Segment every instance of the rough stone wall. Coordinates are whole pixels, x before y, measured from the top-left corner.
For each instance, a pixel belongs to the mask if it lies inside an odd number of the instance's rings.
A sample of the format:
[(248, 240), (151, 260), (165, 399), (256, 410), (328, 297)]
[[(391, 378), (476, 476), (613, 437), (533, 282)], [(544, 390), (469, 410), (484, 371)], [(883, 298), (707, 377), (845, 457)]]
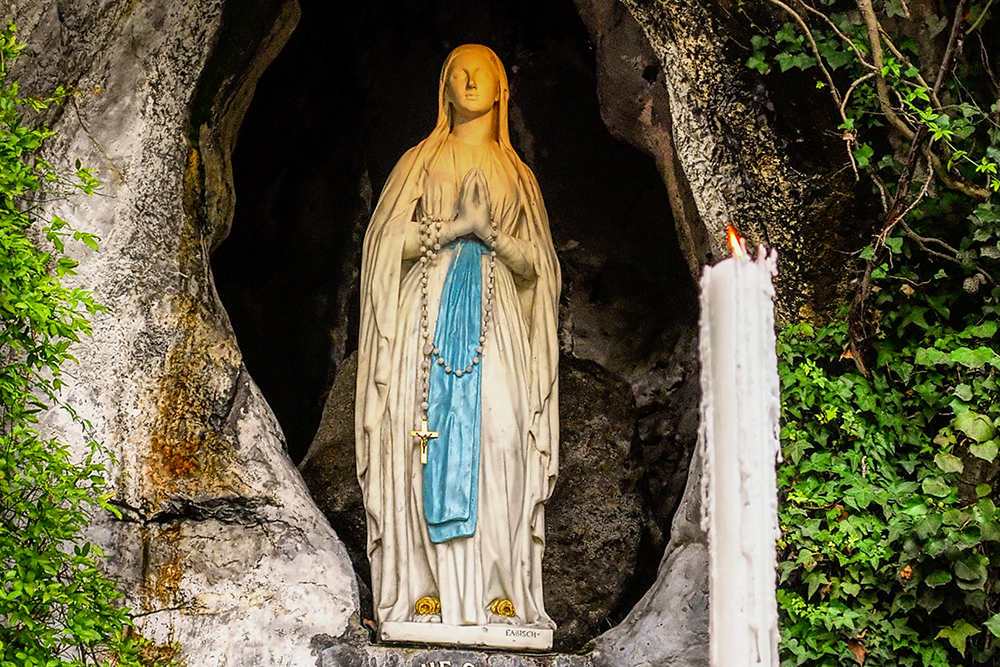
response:
[[(25, 94), (42, 94), (60, 82), (80, 91), (48, 119), (60, 136), (50, 158), (68, 170), (77, 158), (95, 170), (104, 187), (95, 198), (74, 197), (51, 208), (78, 228), (101, 236), (100, 253), (79, 252), (79, 281), (109, 309), (94, 319), (94, 338), (79, 345), (66, 396), (115, 454), (114, 501), (125, 514), (122, 521), (100, 516), (93, 527), (94, 538), (111, 554), (109, 566), (121, 580), (142, 632), (158, 643), (177, 643), (188, 666), (315, 665), (314, 635), (343, 636), (357, 607), (356, 585), (343, 546), (316, 507), (284, 450), (282, 431), (245, 368), (225, 312), (216, 295), (208, 263), (209, 249), (225, 235), (232, 204), (227, 159), (256, 76), (295, 23), (297, 4), (257, 3), (261, 24), (228, 24), (222, 0), (179, 2), (36, 0), (6, 4), (3, 11), (15, 19), (30, 48), (19, 73)], [(209, 55), (227, 50), (229, 61), (220, 65), (241, 76), (221, 76), (199, 103), (198, 93), (211, 70)], [(240, 49), (224, 43), (226, 30), (242, 29)], [(47, 426), (55, 431), (72, 428), (53, 415)], [(201, 108), (203, 118), (193, 132), (192, 111)]]
[(794, 75), (762, 77), (745, 66), (750, 34), (786, 20), (763, 2), (729, 3), (723, 0), (575, 0), (598, 49), (599, 84), (604, 119), (612, 132), (654, 156), (669, 191), (682, 248), (694, 276), (700, 274), (700, 267), (729, 255), (725, 226), (733, 223), (754, 249), (759, 242), (779, 251), (780, 272), (777, 284), (777, 316), (782, 321), (819, 317), (850, 278), (842, 252), (858, 242), (874, 219), (867, 196), (859, 192), (840, 141), (820, 128), (836, 126), (829, 97), (817, 92), (813, 80)]

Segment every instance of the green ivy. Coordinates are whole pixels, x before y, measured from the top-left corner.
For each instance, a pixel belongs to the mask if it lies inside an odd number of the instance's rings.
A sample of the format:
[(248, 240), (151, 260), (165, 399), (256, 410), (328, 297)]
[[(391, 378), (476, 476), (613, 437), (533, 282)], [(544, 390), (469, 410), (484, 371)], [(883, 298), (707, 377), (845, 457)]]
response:
[[(842, 118), (838, 128), (848, 149), (844, 158), (884, 204), (883, 232), (858, 254), (858, 263), (870, 266), (865, 357), (859, 361), (855, 334), (849, 335), (847, 311), (826, 325), (791, 324), (778, 333), (778, 346), (783, 405), (782, 444), (785, 462), (780, 468), (779, 604), (782, 666), (946, 667), (1000, 664), (1000, 511), (1000, 387), (996, 378), (1000, 363), (1000, 208), (993, 194), (1000, 190), (1000, 105), (986, 68), (997, 67), (997, 56), (970, 36), (935, 99), (930, 85), (938, 71), (920, 73), (914, 31), (940, 24), (939, 41), (948, 41), (955, 5), (949, 2), (948, 16), (909, 16), (905, 3), (834, 0), (825, 6), (780, 5), (793, 19), (772, 34), (753, 37), (747, 65), (767, 77), (793, 69), (816, 74), (816, 87), (830, 93)], [(967, 32), (997, 28), (989, 13), (994, 0), (974, 0), (963, 19)], [(881, 67), (875, 67), (866, 10), (879, 27)], [(919, 168), (906, 176), (908, 160), (915, 154)]]
[(138, 666), (141, 642), (134, 638), (130, 620), (115, 584), (98, 569), (103, 554), (81, 534), (95, 513), (113, 512), (105, 479), (108, 451), (88, 434), (82, 461), (72, 454), (65, 442), (39, 434), (38, 414), (50, 409), (64, 409), (85, 435), (92, 432), (91, 426), (60, 398), (65, 363), (72, 362), (71, 345), (92, 332), (88, 318), (101, 309), (87, 290), (63, 285), (61, 279), (74, 274), (77, 263), (63, 253), (70, 240), (97, 250), (97, 238), (74, 229), (57, 217), (45, 218), (41, 206), (46, 200), (76, 192), (93, 193), (98, 184), (90, 172), (78, 164), (75, 175), (64, 177), (39, 155), (52, 131), (26, 120), (64, 96), (60, 90), (50, 99), (21, 99), (17, 84), (7, 76), (24, 45), (18, 43), (12, 23), (0, 32), (0, 667), (62, 667), (89, 664)]
[(995, 371), (1000, 365), (994, 320), (946, 333), (940, 324), (930, 324), (922, 307), (900, 310), (898, 320), (909, 319), (923, 333), (900, 347), (885, 341), (880, 352), (889, 355), (867, 379), (844, 356), (846, 329), (840, 322), (819, 329), (803, 323), (782, 330), (778, 345), (783, 393), (782, 441), (786, 464), (779, 469), (781, 541), (779, 562), (783, 665), (834, 666), (862, 655), (868, 665), (914, 665), (995, 664), (1000, 615), (993, 594), (1000, 567), (1000, 515), (993, 501), (1000, 411)]

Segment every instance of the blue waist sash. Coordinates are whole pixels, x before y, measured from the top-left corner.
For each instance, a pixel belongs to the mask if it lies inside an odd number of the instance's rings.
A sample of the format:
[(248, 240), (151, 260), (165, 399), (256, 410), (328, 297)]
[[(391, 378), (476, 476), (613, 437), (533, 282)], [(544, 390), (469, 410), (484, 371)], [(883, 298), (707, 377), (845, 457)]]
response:
[(489, 250), (477, 240), (463, 239), (451, 243), (454, 250), (442, 290), (434, 340), (445, 363), (455, 370), (463, 370), (462, 377), (449, 373), (432, 358), (429, 385), (428, 427), (440, 435), (429, 442), (428, 461), (423, 468), (423, 507), (431, 541), (437, 543), (473, 535), (476, 530), (481, 427), (481, 365), (474, 365), (471, 373), (463, 372), (477, 354), (476, 349), (480, 344), (482, 308), (481, 297), (482, 287), (481, 256)]

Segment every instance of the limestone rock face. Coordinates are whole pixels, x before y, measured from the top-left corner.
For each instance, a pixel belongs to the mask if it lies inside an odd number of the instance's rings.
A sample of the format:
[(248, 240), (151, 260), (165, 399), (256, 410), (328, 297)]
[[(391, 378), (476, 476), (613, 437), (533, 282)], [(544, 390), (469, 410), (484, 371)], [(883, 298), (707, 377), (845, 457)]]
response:
[[(92, 535), (110, 554), (109, 568), (121, 579), (141, 631), (159, 644), (179, 643), (178, 655), (189, 667), (307, 666), (317, 662), (310, 643), (315, 635), (343, 636), (357, 607), (356, 585), (345, 550), (312, 499), (284, 450), (282, 431), (245, 368), (226, 314), (216, 296), (208, 262), (210, 248), (226, 233), (231, 196), (227, 162), (241, 114), (240, 100), (249, 97), (259, 73), (297, 21), (297, 4), (258, 3), (260, 26), (252, 22), (220, 68), (231, 72), (205, 85), (226, 19), (224, 2), (135, 2), (111, 0), (67, 4), (46, 0), (5, 4), (38, 59), (25, 62), (22, 93), (43, 95), (56, 80), (81, 90), (48, 120), (61, 135), (49, 158), (69, 171), (77, 158), (94, 169), (104, 186), (99, 196), (62, 201), (53, 210), (79, 229), (101, 236), (101, 253), (75, 249), (81, 264), (78, 278), (109, 310), (94, 319), (94, 337), (74, 348), (78, 360), (65, 395), (114, 454), (114, 499), (124, 518), (98, 517)], [(76, 443), (80, 436), (54, 415), (46, 426)]]
[(825, 311), (852, 276), (840, 252), (861, 244), (876, 215), (870, 195), (854, 181), (842, 144), (822, 128), (837, 126), (835, 107), (811, 78), (779, 75), (761, 76), (743, 64), (752, 35), (783, 24), (788, 18), (767, 3), (741, 3), (739, 10), (728, 0), (687, 0), (665, 3), (652, 0), (574, 0), (596, 46), (602, 115), (611, 132), (654, 156), (670, 196), (679, 241), (693, 275), (697, 276), (702, 265), (729, 256), (725, 227), (733, 223), (754, 249), (758, 243), (778, 249), (781, 265), (776, 287), (778, 320), (809, 319)]

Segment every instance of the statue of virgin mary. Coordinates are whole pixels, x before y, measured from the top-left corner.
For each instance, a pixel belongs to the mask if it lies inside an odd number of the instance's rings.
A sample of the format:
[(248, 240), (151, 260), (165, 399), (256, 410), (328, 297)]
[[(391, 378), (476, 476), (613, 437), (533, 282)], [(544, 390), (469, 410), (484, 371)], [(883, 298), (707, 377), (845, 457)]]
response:
[(363, 247), (356, 422), (357, 471), (366, 507), (375, 614), (377, 622), (422, 622), (461, 625), (513, 624), (538, 628), (555, 628), (543, 606), (541, 562), (544, 545), (544, 504), (553, 490), (558, 463), (557, 321), (560, 272), (537, 179), (512, 148), (508, 130), (508, 83), (504, 68), (492, 50), (480, 45), (463, 45), (449, 54), (440, 76), (437, 125), (428, 137), (403, 155), (388, 178), (369, 225)]

